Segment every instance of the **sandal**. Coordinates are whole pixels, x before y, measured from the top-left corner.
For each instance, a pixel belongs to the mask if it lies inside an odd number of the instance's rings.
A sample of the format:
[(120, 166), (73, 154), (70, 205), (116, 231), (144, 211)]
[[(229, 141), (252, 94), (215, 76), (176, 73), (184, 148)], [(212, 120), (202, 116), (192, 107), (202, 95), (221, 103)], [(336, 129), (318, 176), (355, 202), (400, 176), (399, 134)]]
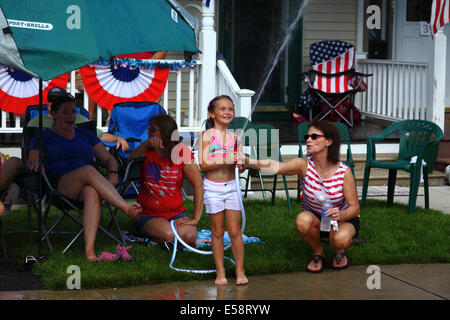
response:
[(314, 263), (314, 267), (317, 267), (318, 263), (321, 262), (322, 262), (322, 265), (320, 269), (316, 270), (312, 270), (308, 268), (309, 262), (307, 266), (306, 265), (306, 270), (311, 273), (319, 273), (323, 271), (325, 261), (325, 257), (320, 255), (313, 255), (313, 259), (312, 260)]
[(345, 251), (344, 252), (335, 254), (334, 257), (334, 259), (337, 265), (341, 264), (341, 260), (342, 261), (344, 257), (347, 258), (347, 262), (345, 265), (341, 266), (335, 266), (333, 263), (332, 268), (336, 270), (341, 270), (347, 268), (349, 264), (348, 263), (348, 258)]

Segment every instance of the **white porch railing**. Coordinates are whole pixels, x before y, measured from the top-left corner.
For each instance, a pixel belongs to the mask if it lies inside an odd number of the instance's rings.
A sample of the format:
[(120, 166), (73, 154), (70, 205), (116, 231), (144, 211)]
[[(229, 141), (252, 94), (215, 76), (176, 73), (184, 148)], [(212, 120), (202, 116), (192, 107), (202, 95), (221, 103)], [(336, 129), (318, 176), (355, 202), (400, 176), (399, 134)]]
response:
[(221, 60), (217, 60), (216, 85), (216, 95), (226, 95), (230, 96), (233, 100), (235, 104), (235, 112), (236, 116), (249, 117), (251, 118), (251, 99), (255, 92), (247, 89), (241, 89), (237, 83), (225, 62)]
[[(165, 90), (158, 102), (162, 105), (167, 112), (175, 118), (180, 132), (197, 132), (201, 130), (201, 122), (198, 113), (198, 80), (198, 73), (201, 63), (197, 60), (197, 65), (192, 68), (185, 68), (181, 69), (177, 72), (171, 72), (168, 78)], [(22, 133), (24, 122), (23, 124), (24, 115), (20, 116), (1, 111), (0, 133)], [(108, 130), (108, 110), (97, 106), (96, 111), (96, 115), (97, 127), (105, 132)], [(78, 92), (75, 87), (75, 71), (73, 71), (70, 76), (67, 89), (73, 95)], [(89, 109), (88, 93), (84, 90), (84, 97), (83, 101), (85, 110)], [(180, 63), (184, 61), (172, 60), (165, 60), (165, 62)]]
[(407, 62), (384, 60), (358, 60), (358, 71), (368, 74), (374, 74), (366, 79), (368, 87), (367, 91), (356, 95), (356, 104), (360, 109), (361, 112), (374, 117), (395, 121), (411, 119), (426, 119), (426, 112), (428, 101), (428, 90), (429, 66), (424, 63)]

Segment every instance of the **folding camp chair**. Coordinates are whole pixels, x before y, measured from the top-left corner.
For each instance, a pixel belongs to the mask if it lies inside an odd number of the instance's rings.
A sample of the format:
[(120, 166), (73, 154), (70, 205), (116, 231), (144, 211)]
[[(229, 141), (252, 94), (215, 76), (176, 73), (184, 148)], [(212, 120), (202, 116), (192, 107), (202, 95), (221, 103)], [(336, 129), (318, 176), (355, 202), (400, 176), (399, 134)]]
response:
[[(142, 142), (148, 140), (148, 121), (154, 116), (160, 114), (166, 114), (165, 110), (162, 106), (155, 102), (126, 102), (122, 103), (114, 104), (111, 114), (110, 121), (108, 128), (108, 132), (117, 136), (119, 136), (127, 140), (129, 145), (129, 149), (126, 153), (120, 149), (117, 155), (121, 158), (120, 163), (124, 163), (132, 151), (138, 147)], [(105, 145), (109, 147), (115, 147), (115, 143), (104, 142)], [(116, 148), (110, 148), (111, 152)]]
[[(37, 174), (33, 173), (29, 178), (29, 182), (26, 190), (27, 208), (33, 208), (39, 214), (38, 201), (41, 201), (44, 213), (41, 220), (41, 225), (43, 237), (39, 241), (46, 240), (50, 251), (53, 251), (53, 246), (50, 240), (50, 236), (65, 217), (70, 219), (81, 227), (75, 236), (63, 250), (64, 254), (80, 236), (84, 230), (82, 222), (70, 212), (74, 211), (81, 215), (83, 214), (83, 203), (74, 199), (72, 199), (56, 191), (56, 186), (53, 186), (44, 171), (42, 175), (42, 198), (38, 200), (38, 183)], [(32, 139), (40, 128), (33, 127), (24, 127), (23, 133), (25, 150), (24, 159), (28, 156), (26, 151)], [(58, 209), (61, 213), (53, 224), (47, 229), (48, 214), (52, 207)], [(121, 232), (119, 224), (109, 205), (103, 202), (102, 209), (106, 206), (111, 214), (112, 224), (116, 226), (117, 232), (121, 237)], [(120, 240), (108, 231), (101, 223), (98, 228), (114, 241), (122, 245), (125, 241)], [(79, 127), (90, 128), (91, 131), (95, 127), (95, 122), (92, 121), (76, 125)]]
[[(110, 121), (108, 128), (108, 132), (115, 135), (124, 138), (128, 143), (129, 149), (126, 153), (122, 150), (115, 150), (116, 143), (103, 142), (105, 146), (109, 147), (109, 151), (116, 159), (120, 166), (119, 175), (119, 182), (123, 181), (124, 177), (123, 174), (127, 165), (126, 161), (132, 151), (136, 149), (140, 144), (148, 139), (148, 121), (154, 116), (160, 114), (166, 114), (165, 109), (157, 103), (153, 102), (126, 102), (122, 103), (114, 104), (111, 114)], [(129, 188), (126, 194), (128, 196), (135, 196), (139, 191), (139, 181), (133, 181), (131, 184), (133, 188)]]
[(307, 86), (300, 100), (299, 107), (309, 111), (309, 120), (318, 119), (323, 119), (328, 116), (331, 121), (344, 121), (351, 127), (353, 127), (354, 117), (354, 99), (356, 92), (366, 91), (366, 85), (362, 79), (370, 75), (356, 72), (354, 66), (354, 46), (349, 43), (341, 41), (326, 41), (313, 43), (310, 48), (310, 52), (311, 70), (301, 74)]

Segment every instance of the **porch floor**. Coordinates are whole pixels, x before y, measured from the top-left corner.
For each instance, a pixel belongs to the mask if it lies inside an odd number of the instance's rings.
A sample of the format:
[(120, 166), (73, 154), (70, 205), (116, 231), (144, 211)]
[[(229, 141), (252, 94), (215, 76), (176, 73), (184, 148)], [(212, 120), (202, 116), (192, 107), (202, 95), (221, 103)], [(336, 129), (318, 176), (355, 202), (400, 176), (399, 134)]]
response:
[[(365, 143), (366, 137), (370, 136), (374, 136), (380, 133), (384, 129), (390, 125), (390, 122), (377, 120), (373, 119), (368, 119), (366, 120), (361, 120), (354, 124), (354, 127), (349, 129), (350, 138), (352, 143)], [(295, 120), (257, 120), (253, 121), (256, 124), (272, 124), (275, 128), (280, 130), (280, 144), (298, 144), (297, 130), (298, 124)]]

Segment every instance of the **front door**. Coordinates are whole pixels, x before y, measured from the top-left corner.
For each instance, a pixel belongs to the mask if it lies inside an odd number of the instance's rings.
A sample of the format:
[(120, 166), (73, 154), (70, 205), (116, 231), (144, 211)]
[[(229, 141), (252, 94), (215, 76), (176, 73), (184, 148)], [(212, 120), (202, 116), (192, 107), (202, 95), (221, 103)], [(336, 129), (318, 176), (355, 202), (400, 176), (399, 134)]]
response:
[[(243, 88), (255, 91), (257, 96), (262, 87), (268, 71), (274, 62), (275, 57), (285, 38), (285, 31), (287, 27), (295, 8), (301, 4), (302, 0), (228, 0), (220, 1), (219, 26), (219, 50), (223, 55), (239, 86)], [(282, 52), (276, 65), (261, 94), (258, 105), (294, 105), (298, 100), (301, 88), (298, 76), (301, 71), (301, 23), (300, 23), (287, 49)]]
[(434, 45), (429, 33), (428, 23), (430, 22), (432, 0), (395, 0), (395, 12), (394, 21), (395, 26), (394, 49), (394, 60), (398, 60), (412, 62), (417, 62), (432, 63)]

